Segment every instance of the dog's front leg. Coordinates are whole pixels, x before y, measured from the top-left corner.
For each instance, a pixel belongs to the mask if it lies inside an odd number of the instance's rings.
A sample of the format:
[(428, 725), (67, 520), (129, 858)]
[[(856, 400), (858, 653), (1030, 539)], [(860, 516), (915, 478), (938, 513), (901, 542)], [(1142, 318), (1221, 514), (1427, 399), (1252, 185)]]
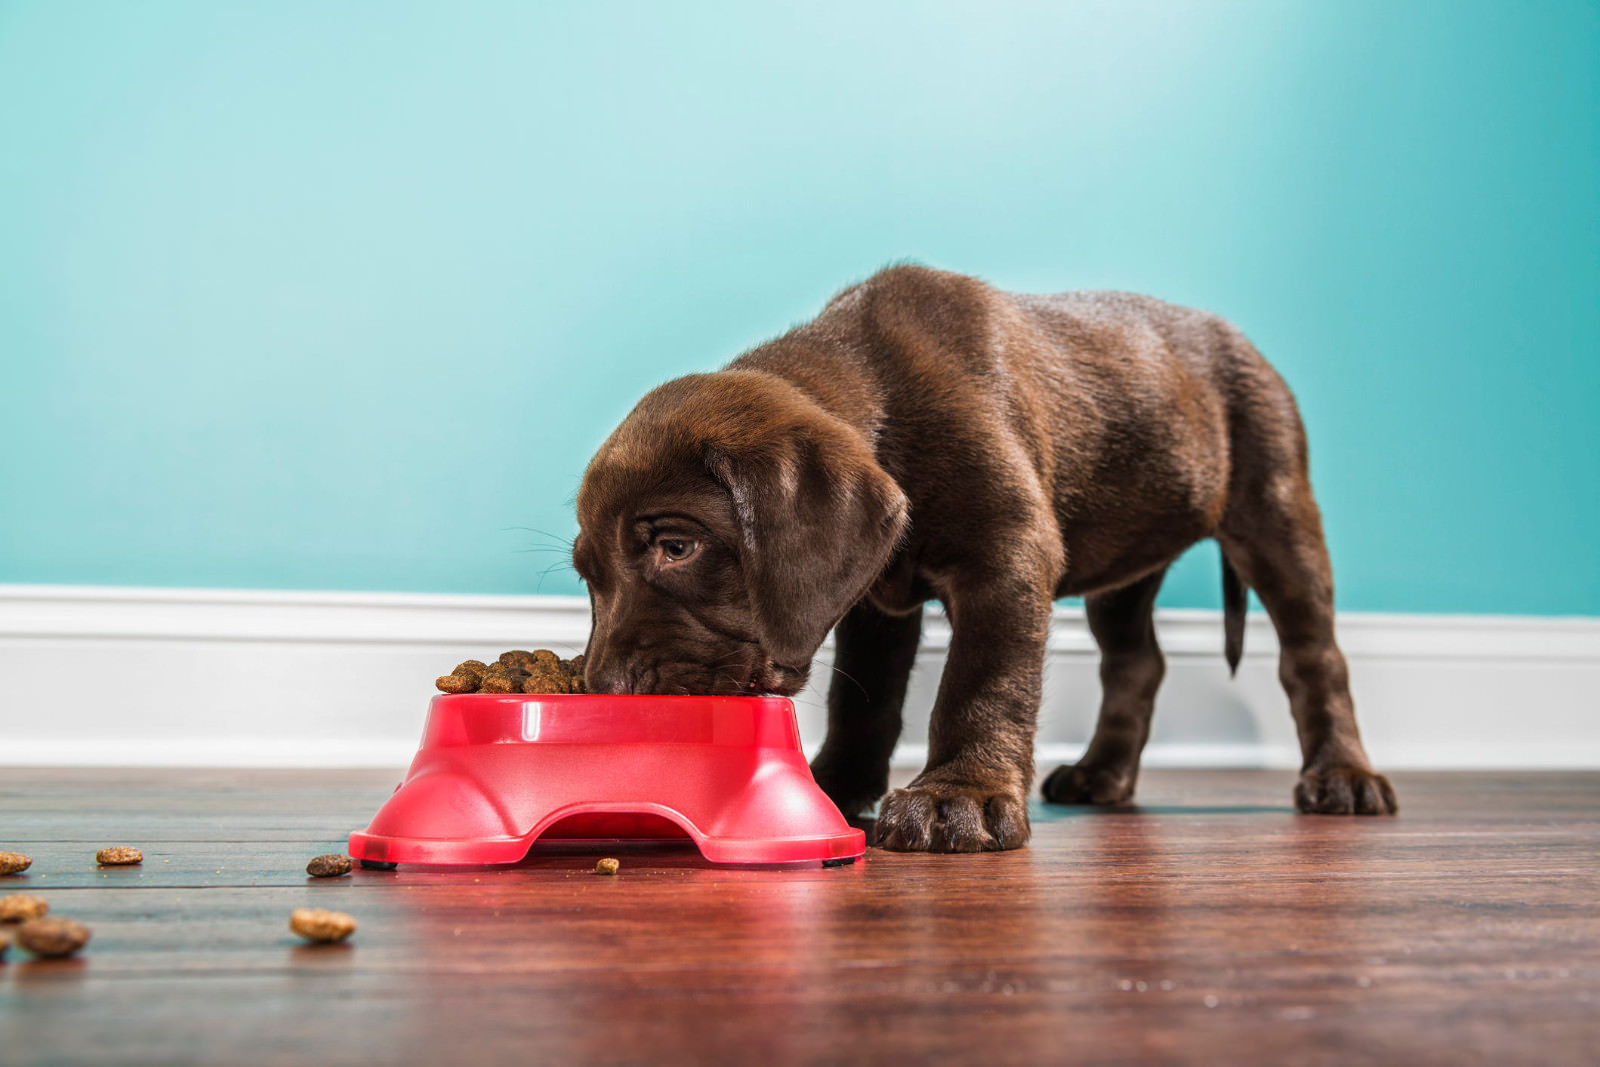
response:
[(1042, 670), (1051, 612), (1048, 582), (993, 581), (968, 583), (950, 590), (945, 601), (954, 633), (930, 724), (928, 764), (908, 787), (891, 792), (882, 803), (876, 829), (877, 843), (886, 850), (964, 852), (1019, 848), (1027, 842), (1030, 833), (1026, 803), (1033, 776), (1033, 741), (1041, 696)]
[(867, 825), (867, 811), (887, 792), (891, 756), (902, 729), (902, 709), (920, 638), (923, 612), (920, 604), (912, 613), (890, 616), (865, 599), (853, 607), (835, 629), (835, 673), (828, 695), (828, 730), (823, 746), (810, 766), (816, 782), (853, 825)]

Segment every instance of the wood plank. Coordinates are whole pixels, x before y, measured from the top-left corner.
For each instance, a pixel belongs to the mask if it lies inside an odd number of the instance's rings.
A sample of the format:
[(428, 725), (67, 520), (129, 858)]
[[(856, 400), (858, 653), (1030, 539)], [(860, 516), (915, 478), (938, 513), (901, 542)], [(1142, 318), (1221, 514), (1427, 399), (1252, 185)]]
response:
[[(305, 878), (302, 865), (372, 813), (397, 779), (392, 772), (0, 772), (0, 848), (23, 841), (37, 862), (28, 875), (0, 880), (0, 892), (25, 888), (96, 929), (83, 959), (0, 965), (0, 1046), (7, 1064), (219, 1061), (344, 1063), (566, 1058), (597, 1062), (744, 1061), (1218, 1062), (1593, 1062), (1600, 1025), (1600, 774), (1399, 775), (1404, 814), (1393, 820), (1298, 818), (1284, 804), (1288, 775), (1250, 772), (1151, 772), (1141, 789), (1143, 807), (1110, 814), (1040, 807), (1031, 849), (961, 858), (873, 853), (856, 867), (786, 871), (711, 868), (684, 850), (629, 850), (618, 878), (591, 875), (592, 855), (543, 855), (511, 869), (366, 871), (328, 882)], [(307, 904), (350, 911), (362, 926), (348, 946), (302, 947), (285, 929), (288, 910)], [(142, 867), (97, 870), (92, 848), (115, 842), (143, 847)]]

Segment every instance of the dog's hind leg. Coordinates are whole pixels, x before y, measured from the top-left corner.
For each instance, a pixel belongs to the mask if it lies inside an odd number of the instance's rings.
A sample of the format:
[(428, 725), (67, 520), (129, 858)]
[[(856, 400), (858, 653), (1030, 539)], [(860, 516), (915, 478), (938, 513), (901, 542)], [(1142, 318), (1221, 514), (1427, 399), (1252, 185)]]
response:
[(902, 615), (886, 614), (864, 599), (852, 608), (835, 630), (836, 649), (833, 676), (828, 693), (828, 726), (826, 740), (812, 764), (813, 775), (823, 790), (851, 822), (862, 823), (864, 815), (888, 789), (889, 761), (902, 729), (902, 708), (921, 633), (922, 607)]
[(1302, 770), (1294, 795), (1297, 808), (1303, 813), (1389, 815), (1398, 809), (1391, 783), (1372, 769), (1361, 741), (1349, 687), (1348, 666), (1335, 640), (1332, 572), (1319, 513), (1306, 471), (1302, 442), (1297, 460), (1241, 481), (1231, 493), (1229, 508), (1217, 537), (1245, 583), (1256, 591), (1274, 624), (1280, 643), (1280, 679), (1289, 697), (1303, 756)]
[(1086, 598), (1086, 611), (1089, 627), (1101, 651), (1102, 706), (1094, 735), (1083, 757), (1076, 764), (1059, 767), (1046, 779), (1041, 790), (1045, 799), (1053, 803), (1109, 805), (1128, 801), (1134, 792), (1141, 753), (1147, 739), (1156, 696), (1166, 667), (1156, 638), (1153, 617), (1155, 599), (1165, 575), (1165, 568), (1121, 588)]

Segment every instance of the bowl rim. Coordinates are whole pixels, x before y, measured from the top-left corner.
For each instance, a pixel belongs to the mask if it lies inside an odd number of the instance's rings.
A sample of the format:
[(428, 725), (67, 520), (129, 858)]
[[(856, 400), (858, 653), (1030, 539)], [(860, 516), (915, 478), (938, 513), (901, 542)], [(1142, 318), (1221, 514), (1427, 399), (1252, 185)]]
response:
[(487, 699), (511, 701), (516, 700), (592, 700), (664, 702), (713, 700), (749, 702), (793, 701), (792, 697), (773, 694), (750, 695), (734, 694), (651, 694), (549, 693), (465, 693), (459, 694), (434, 692), (432, 699)]

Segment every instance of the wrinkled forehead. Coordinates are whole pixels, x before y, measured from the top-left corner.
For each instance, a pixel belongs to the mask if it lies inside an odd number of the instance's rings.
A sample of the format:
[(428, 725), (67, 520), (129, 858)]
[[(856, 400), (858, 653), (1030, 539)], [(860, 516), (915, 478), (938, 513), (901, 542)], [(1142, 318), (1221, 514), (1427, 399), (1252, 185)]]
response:
[(607, 442), (595, 456), (585, 473), (577, 499), (577, 515), (580, 526), (586, 529), (608, 526), (620, 515), (639, 513), (641, 508), (658, 507), (661, 501), (703, 495), (715, 488), (698, 450), (671, 447), (666, 441), (654, 446), (636, 440), (637, 434), (619, 440), (619, 434)]
[(719, 538), (730, 536), (734, 526), (733, 509), (726, 490), (715, 481), (700, 456), (679, 454), (676, 458), (658, 455), (646, 463), (620, 461), (609, 449), (603, 449), (587, 471), (578, 497), (579, 547), (598, 554), (635, 536), (638, 524), (654, 519), (677, 518), (699, 524)]

